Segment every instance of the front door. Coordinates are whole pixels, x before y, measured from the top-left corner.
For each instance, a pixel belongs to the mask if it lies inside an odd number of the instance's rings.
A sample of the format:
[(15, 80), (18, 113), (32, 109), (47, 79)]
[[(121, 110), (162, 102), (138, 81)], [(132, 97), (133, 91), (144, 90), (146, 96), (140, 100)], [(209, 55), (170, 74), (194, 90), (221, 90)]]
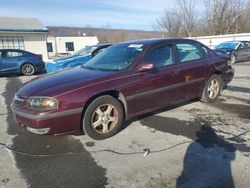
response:
[(179, 92), (180, 88), (178, 87), (180, 82), (179, 72), (178, 68), (178, 64), (176, 64), (174, 46), (171, 42), (167, 44), (155, 47), (150, 51), (146, 54), (139, 67), (145, 64), (154, 64), (154, 69), (139, 73), (139, 82), (136, 89), (136, 94), (134, 98), (135, 106), (134, 112), (145, 113), (166, 106), (170, 105), (176, 102), (179, 98)]
[(9, 51), (5, 51), (5, 55), (2, 59), (3, 65), (3, 71), (8, 72), (10, 72), (15, 71), (19, 69), (19, 62), (23, 59), (21, 58), (23, 54), (23, 53), (18, 51), (12, 50), (14, 51), (10, 50), (7, 50)]
[(241, 61), (246, 61), (250, 60), (250, 42), (246, 42), (248, 41), (244, 42), (241, 42), (241, 45), (239, 46), (238, 57), (239, 57)]

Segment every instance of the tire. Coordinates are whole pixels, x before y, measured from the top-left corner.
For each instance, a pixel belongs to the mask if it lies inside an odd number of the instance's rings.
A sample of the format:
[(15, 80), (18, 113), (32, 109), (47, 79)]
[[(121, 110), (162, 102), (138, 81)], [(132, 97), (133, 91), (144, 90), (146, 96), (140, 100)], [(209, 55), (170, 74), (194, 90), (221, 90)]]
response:
[(236, 56), (237, 55), (233, 54), (231, 56), (231, 63), (232, 65), (236, 63)]
[(208, 80), (203, 90), (201, 101), (204, 102), (211, 103), (216, 101), (220, 94), (223, 88), (222, 80), (220, 76), (221, 75), (212, 75)]
[(82, 122), (82, 127), (84, 131), (85, 135), (86, 134), (93, 139), (98, 140), (100, 140), (108, 138), (118, 133), (122, 126), (122, 125), (124, 118), (124, 113), (122, 104), (116, 99), (113, 97), (108, 95), (104, 95), (97, 98), (92, 102), (90, 104), (87, 108), (85, 114), (83, 115)]
[(21, 69), (21, 73), (26, 76), (29, 76), (34, 74), (35, 72), (35, 68), (32, 64), (28, 63), (24, 63), (26, 64), (22, 65)]

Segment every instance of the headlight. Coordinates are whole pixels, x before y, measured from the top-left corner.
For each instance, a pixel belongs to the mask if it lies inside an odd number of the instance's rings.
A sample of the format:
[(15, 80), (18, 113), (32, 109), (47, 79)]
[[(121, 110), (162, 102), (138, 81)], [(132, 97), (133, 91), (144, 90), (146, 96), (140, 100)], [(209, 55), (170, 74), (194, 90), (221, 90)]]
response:
[(26, 107), (28, 108), (40, 110), (50, 110), (57, 109), (58, 107), (58, 101), (56, 99), (49, 97), (41, 97), (37, 96), (39, 97), (32, 97), (28, 98), (27, 102), (26, 103)]
[(229, 54), (228, 55), (232, 52), (228, 52), (225, 54)]

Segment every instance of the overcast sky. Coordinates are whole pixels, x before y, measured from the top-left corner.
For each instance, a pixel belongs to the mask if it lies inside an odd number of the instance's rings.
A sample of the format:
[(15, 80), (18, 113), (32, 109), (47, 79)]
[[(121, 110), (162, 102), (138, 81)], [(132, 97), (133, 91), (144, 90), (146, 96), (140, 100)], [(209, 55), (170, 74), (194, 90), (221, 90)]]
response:
[(152, 25), (155, 23), (156, 19), (163, 15), (165, 9), (172, 7), (174, 0), (0, 0), (0, 16), (15, 17), (34, 17), (39, 19), (44, 24), (48, 26), (78, 26), (83, 27), (90, 24), (93, 27), (101, 27), (109, 25), (113, 28), (138, 29), (143, 30), (153, 30)]

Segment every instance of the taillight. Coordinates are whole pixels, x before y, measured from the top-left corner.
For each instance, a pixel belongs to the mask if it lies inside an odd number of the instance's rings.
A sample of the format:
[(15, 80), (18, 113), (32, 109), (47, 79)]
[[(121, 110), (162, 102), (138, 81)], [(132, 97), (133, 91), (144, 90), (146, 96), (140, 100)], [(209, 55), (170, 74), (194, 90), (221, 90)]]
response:
[(43, 56), (41, 54), (37, 54), (37, 57), (42, 60), (43, 60)]

